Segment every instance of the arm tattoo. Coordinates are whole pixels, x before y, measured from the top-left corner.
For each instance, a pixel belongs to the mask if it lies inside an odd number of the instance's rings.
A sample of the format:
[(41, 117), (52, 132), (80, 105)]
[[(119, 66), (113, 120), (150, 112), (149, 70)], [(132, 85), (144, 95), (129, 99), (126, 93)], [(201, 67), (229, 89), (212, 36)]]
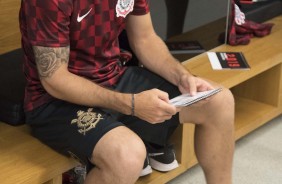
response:
[(51, 77), (54, 73), (62, 64), (67, 63), (68, 63), (69, 59), (69, 47), (59, 47), (55, 48), (38, 46), (34, 46), (33, 49), (35, 57), (35, 59), (38, 71), (40, 78), (46, 78)]

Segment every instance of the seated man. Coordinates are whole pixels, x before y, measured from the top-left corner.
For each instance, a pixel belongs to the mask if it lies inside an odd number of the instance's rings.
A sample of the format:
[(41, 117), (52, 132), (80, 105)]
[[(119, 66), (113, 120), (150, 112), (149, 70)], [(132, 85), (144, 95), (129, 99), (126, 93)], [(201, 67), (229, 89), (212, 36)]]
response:
[[(198, 91), (204, 91), (212, 89), (218, 85), (193, 75), (171, 56), (164, 43), (155, 33), (152, 24), (147, 0), (65, 1), (51, 0), (47, 1), (33, 0), (22, 2), (20, 13), (20, 25), (22, 36), (22, 46), (25, 53), (24, 64), (24, 69), (27, 81), (25, 97), (25, 106), (26, 122), (31, 126), (33, 135), (62, 154), (74, 156), (87, 166), (86, 184), (93, 183), (135, 183), (144, 167), (147, 166), (147, 148), (149, 153), (160, 149), (169, 154), (173, 152), (166, 146), (169, 137), (180, 122), (192, 122), (196, 124), (195, 145), (197, 157), (209, 184), (230, 184), (234, 144), (233, 126), (234, 114), (234, 102), (232, 94), (226, 89), (212, 97), (189, 107), (177, 108), (169, 103), (169, 99), (183, 93), (189, 93), (194, 94)], [(144, 68), (123, 66), (120, 57), (120, 50), (118, 40), (119, 33), (126, 28), (131, 48)], [(165, 171), (175, 168), (177, 164), (174, 157), (168, 162), (148, 154), (154, 160), (164, 164), (161, 168)]]

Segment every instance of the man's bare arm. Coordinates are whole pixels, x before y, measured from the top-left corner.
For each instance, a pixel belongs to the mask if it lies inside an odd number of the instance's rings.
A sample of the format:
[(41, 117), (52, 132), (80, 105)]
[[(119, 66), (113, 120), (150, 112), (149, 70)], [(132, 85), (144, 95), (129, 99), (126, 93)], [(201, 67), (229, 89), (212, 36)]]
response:
[(38, 72), (41, 79), (51, 77), (58, 68), (64, 64), (68, 64), (69, 56), (69, 47), (60, 47), (56, 48), (44, 47), (35, 46), (37, 47), (34, 47), (34, 53), (37, 65)]
[(163, 77), (172, 83), (177, 85), (180, 79), (181, 74), (185, 74), (189, 73), (176, 59), (172, 57), (163, 41), (160, 38), (155, 32), (151, 20), (150, 13), (142, 16), (137, 16), (131, 15), (127, 18), (126, 27), (131, 47), (139, 59), (145, 67)]
[[(68, 71), (68, 63), (69, 49), (68, 47), (54, 48), (50, 48), (35, 46), (34, 49), (34, 53), (36, 57), (36, 62), (41, 81), (44, 87), (48, 93), (56, 98), (64, 100), (72, 103), (89, 106), (91, 107), (96, 106), (115, 110), (124, 114), (132, 114), (132, 98), (131, 94), (125, 94), (112, 91), (104, 88), (82, 77), (80, 77)], [(171, 118), (172, 115), (176, 113), (176, 108), (159, 99), (168, 99), (165, 93), (155, 89), (135, 94), (135, 115), (144, 120), (153, 123), (159, 123)]]
[(149, 12), (148, 14), (142, 16), (138, 16), (130, 15), (127, 19), (126, 29), (128, 34), (130, 45), (133, 50), (139, 59), (145, 67), (161, 76), (173, 84), (177, 86), (182, 93), (186, 93), (188, 92), (194, 95), (198, 91), (204, 91), (212, 88), (212, 86), (206, 81), (198, 77), (194, 77), (188, 70), (184, 68), (182, 64), (175, 59), (170, 53), (166, 45), (155, 32), (151, 20)]
[(33, 49), (35, 57), (38, 73), (43, 86), (48, 93), (56, 98), (64, 100), (72, 103), (89, 106), (96, 106), (108, 108), (112, 109), (117, 110), (125, 114), (131, 114), (131, 98), (130, 94), (124, 94), (115, 92), (104, 88), (82, 77), (75, 75), (68, 71), (69, 52), (69, 47), (56, 47), (58, 48), (48, 47), (34, 46)]

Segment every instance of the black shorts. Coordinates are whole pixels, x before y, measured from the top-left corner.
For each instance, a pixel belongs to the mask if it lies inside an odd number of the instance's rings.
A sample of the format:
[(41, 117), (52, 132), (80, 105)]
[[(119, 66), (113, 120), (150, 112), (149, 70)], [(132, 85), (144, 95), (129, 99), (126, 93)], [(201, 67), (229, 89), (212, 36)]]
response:
[[(31, 126), (33, 135), (52, 148), (63, 154), (77, 157), (82, 163), (87, 165), (89, 164), (88, 157), (89, 159), (96, 144), (103, 135), (112, 129), (118, 126), (126, 126), (132, 130), (146, 142), (156, 143), (154, 144), (164, 145), (179, 123), (178, 115), (173, 116), (172, 119), (159, 124), (151, 124), (133, 116), (124, 115), (117, 112), (99, 108), (87, 107), (73, 104), (59, 100), (54, 100), (30, 112), (26, 112), (26, 122)], [(167, 92), (171, 98), (180, 94), (178, 88), (160, 77), (143, 68), (137, 67), (129, 67), (116, 86), (113, 86), (114, 90), (126, 93), (137, 93), (146, 90), (156, 88)]]

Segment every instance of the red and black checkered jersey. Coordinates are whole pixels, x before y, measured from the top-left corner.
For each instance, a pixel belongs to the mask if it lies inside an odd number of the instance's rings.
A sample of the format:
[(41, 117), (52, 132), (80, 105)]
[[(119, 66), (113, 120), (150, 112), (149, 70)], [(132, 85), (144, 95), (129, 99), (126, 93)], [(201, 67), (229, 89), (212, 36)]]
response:
[(149, 12), (149, 6), (147, 0), (54, 0), (22, 0), (20, 12), (20, 28), (22, 35), (22, 46), (25, 54), (24, 61), (24, 70), (27, 81), (25, 96), (25, 111), (29, 111), (53, 99), (44, 89), (40, 82), (36, 67), (32, 46), (57, 47), (61, 47), (70, 46), (69, 71), (77, 75), (82, 76), (98, 84), (106, 87), (115, 84), (126, 68), (119, 65), (120, 52), (118, 40), (118, 36), (125, 26), (125, 18), (128, 13), (135, 15), (143, 15)]

